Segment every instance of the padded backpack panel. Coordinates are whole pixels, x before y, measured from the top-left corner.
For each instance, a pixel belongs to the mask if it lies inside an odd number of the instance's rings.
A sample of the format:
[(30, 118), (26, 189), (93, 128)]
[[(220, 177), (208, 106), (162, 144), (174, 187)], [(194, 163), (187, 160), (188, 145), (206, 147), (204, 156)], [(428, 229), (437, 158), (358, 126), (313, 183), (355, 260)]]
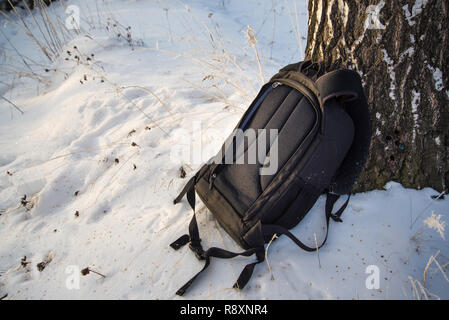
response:
[[(236, 150), (245, 150), (244, 164), (240, 164), (224, 166), (214, 183), (217, 188), (234, 208), (238, 212), (242, 215), (260, 195), (275, 175), (260, 175), (259, 170), (263, 159), (255, 164), (248, 164), (247, 151), (255, 152), (258, 143), (265, 143), (266, 156), (269, 156), (273, 141), (271, 140), (269, 131), (266, 132), (265, 141), (258, 141), (263, 138), (257, 135), (257, 129), (278, 129), (278, 164), (277, 169), (281, 168), (295, 151), (310, 130), (315, 120), (315, 113), (308, 101), (300, 92), (287, 86), (279, 86), (272, 89), (258, 109), (253, 119), (248, 122), (248, 128), (255, 129), (256, 140), (252, 134), (246, 135), (245, 139), (239, 139), (240, 145), (236, 145)], [(237, 155), (238, 159), (242, 155)]]

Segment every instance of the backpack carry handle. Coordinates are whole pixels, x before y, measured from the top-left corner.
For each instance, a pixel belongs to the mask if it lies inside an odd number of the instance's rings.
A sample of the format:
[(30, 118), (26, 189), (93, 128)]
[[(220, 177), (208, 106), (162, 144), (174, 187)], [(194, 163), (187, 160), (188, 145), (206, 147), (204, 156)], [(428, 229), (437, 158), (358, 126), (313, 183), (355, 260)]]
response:
[(371, 125), (370, 114), (367, 102), (362, 85), (362, 81), (359, 75), (356, 71), (346, 69), (342, 69), (327, 73), (317, 79), (316, 85), (320, 93), (323, 106), (333, 98), (344, 98), (341, 102), (352, 119), (355, 127), (354, 140), (351, 147), (337, 172), (329, 189), (332, 192), (338, 194), (346, 194), (350, 193), (357, 178), (364, 167), (367, 159), (370, 146), (371, 136)]
[(320, 99), (323, 106), (329, 99), (334, 98), (343, 98), (345, 102), (350, 102), (355, 101), (359, 98), (359, 94), (363, 93), (363, 89), (361, 85), (361, 79), (359, 75), (354, 71), (346, 69), (342, 69), (340, 70), (332, 71), (320, 77), (316, 80), (316, 85), (320, 94)]

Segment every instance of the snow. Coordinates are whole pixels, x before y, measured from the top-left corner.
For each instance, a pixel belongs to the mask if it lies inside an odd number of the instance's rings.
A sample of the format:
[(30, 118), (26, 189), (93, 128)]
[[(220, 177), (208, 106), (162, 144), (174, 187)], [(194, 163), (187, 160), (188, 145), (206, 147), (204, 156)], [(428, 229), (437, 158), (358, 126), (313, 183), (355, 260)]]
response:
[(420, 100), (420, 93), (415, 90), (412, 90), (412, 113), (415, 114), (418, 112), (418, 107)]
[(434, 67), (429, 64), (427, 66), (428, 68), (432, 73), (433, 78), (435, 82), (435, 89), (439, 91), (443, 90), (444, 87), (443, 82), (442, 76), (442, 72), (438, 67)]
[[(192, 215), (186, 200), (174, 207), (172, 200), (204, 160), (215, 154), (250, 102), (261, 82), (254, 54), (243, 33), (249, 24), (254, 28), (265, 78), (269, 78), (279, 67), (299, 60), (298, 44), (285, 2), (273, 8), (272, 2), (227, 0), (215, 3), (204, 0), (190, 1), (187, 8), (181, 2), (114, 1), (101, 8), (99, 17), (93, 7), (86, 11), (85, 1), (70, 2), (82, 8), (80, 25), (90, 34), (75, 36), (64, 45), (64, 53), (50, 64), (25, 34), (19, 24), (9, 23), (2, 29), (22, 55), (33, 59), (31, 66), (42, 81), (26, 77), (27, 70), (15, 55), (10, 43), (1, 37), (2, 63), (0, 93), (24, 111), (23, 116), (5, 100), (0, 101), (0, 295), (8, 299), (177, 299), (176, 290), (203, 267), (187, 247), (174, 251), (168, 245), (187, 230)], [(316, 254), (302, 251), (283, 236), (270, 245), (268, 256), (275, 280), (271, 280), (266, 263), (257, 266), (253, 278), (243, 292), (231, 288), (245, 264), (255, 258), (216, 259), (185, 296), (194, 299), (414, 299), (410, 278), (422, 281), (428, 259), (440, 251), (436, 259), (443, 265), (447, 262), (449, 247), (442, 237), (448, 217), (449, 199), (431, 199), (438, 192), (428, 188), (414, 191), (391, 181), (381, 190), (354, 195), (343, 217), (344, 223), (331, 223), (329, 241), (319, 252), (321, 268)], [(241, 251), (198, 200), (198, 220), (204, 247), (216, 246), (235, 251)], [(310, 245), (323, 237), (324, 201), (322, 196), (304, 221), (291, 231)], [(94, 29), (86, 21), (104, 20), (112, 15), (124, 26), (131, 26), (133, 45), (98, 26)], [(443, 298), (449, 298), (449, 287), (440, 271), (432, 265), (427, 275), (426, 290)], [(296, 3), (300, 34), (307, 34), (307, 4), (305, 0)], [(375, 269), (379, 270), (379, 288), (367, 289), (367, 279)], [(56, 5), (54, 11), (65, 17), (63, 8)], [(289, 2), (295, 23), (297, 19), (293, 4)], [(81, 271), (87, 267), (92, 271), (82, 277)], [(181, 164), (187, 176), (180, 178)], [(15, 73), (2, 73), (6, 66)], [(441, 227), (436, 228), (434, 213)], [(81, 57), (78, 63), (73, 55)]]
[(411, 12), (410, 12), (408, 4), (403, 6), (403, 9), (405, 13), (406, 18), (410, 26), (416, 25), (416, 21), (414, 21), (414, 17), (415, 17), (421, 13), (423, 9), (427, 4), (428, 0), (415, 0), (413, 5), (412, 8)]
[(413, 89), (412, 92), (412, 112), (414, 124), (413, 127), (413, 134), (412, 141), (415, 142), (416, 138), (417, 131), (419, 127), (418, 122), (419, 117), (418, 108), (420, 101), (421, 98), (420, 93)]
[(389, 95), (392, 100), (396, 100), (395, 92), (396, 88), (396, 75), (395, 71), (394, 62), (389, 56), (387, 51), (385, 49), (381, 49), (382, 53), (384, 57), (384, 60), (387, 65), (388, 72), (390, 77), (390, 91)]
[[(399, 59), (399, 63), (403, 63), (401, 62), (405, 59), (404, 58), (408, 57), (410, 58), (414, 55), (415, 51), (413, 46), (411, 47), (406, 50), (401, 54)], [(412, 43), (414, 42), (412, 41), (411, 41)]]
[[(358, 38), (354, 42), (352, 46), (348, 51), (348, 54), (352, 56), (356, 48), (363, 40), (368, 30), (373, 30), (384, 29), (387, 27), (379, 20), (380, 16), (380, 12), (385, 5), (385, 1), (381, 0), (375, 5), (370, 5), (366, 7), (366, 19), (365, 17), (363, 32), (361, 32)], [(379, 32), (376, 37), (376, 42), (380, 42), (382, 36)], [(354, 58), (351, 59), (354, 61)]]

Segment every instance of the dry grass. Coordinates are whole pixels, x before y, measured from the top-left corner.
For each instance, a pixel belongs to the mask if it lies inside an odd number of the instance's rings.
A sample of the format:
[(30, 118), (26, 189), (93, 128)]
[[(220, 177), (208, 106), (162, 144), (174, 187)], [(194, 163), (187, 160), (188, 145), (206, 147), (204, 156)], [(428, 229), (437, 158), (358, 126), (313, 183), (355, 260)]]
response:
[[(177, 1), (184, 9), (180, 13), (163, 7), (166, 17), (170, 42), (176, 41), (188, 46), (188, 50), (180, 52), (160, 48), (158, 44), (153, 48), (145, 48), (148, 50), (152, 50), (175, 57), (184, 57), (202, 66), (203, 71), (198, 80), (182, 79), (194, 88), (204, 92), (206, 101), (218, 101), (240, 111), (244, 105), (250, 103), (258, 91), (255, 84), (255, 69), (245, 64), (240, 57), (247, 55), (244, 48), (236, 45), (224, 37), (219, 25), (215, 21), (212, 13), (209, 14), (206, 21), (201, 21), (194, 15), (189, 7), (181, 1)], [(184, 32), (178, 34), (170, 27), (170, 20), (176, 20), (178, 24), (183, 27)], [(260, 58), (256, 52), (256, 61), (258, 61), (259, 73), (263, 83), (264, 80)], [(249, 28), (249, 43), (255, 46), (256, 41), (253, 31)], [(232, 53), (230, 48), (237, 48), (238, 57)], [(168, 19), (169, 11), (171, 19)]]
[(285, 4), (287, 8), (289, 15), (290, 23), (293, 28), (298, 45), (299, 55), (300, 53), (300, 59), (303, 60), (304, 58), (304, 49), (302, 45), (302, 40), (303, 36), (302, 36), (299, 24), (299, 16), (297, 7), (296, 2), (295, 0), (292, 1), (293, 5), (293, 10), (289, 0), (285, 0)]
[[(225, 37), (218, 24), (214, 19), (214, 15), (210, 13), (206, 21), (199, 21), (188, 5), (181, 1), (176, 1), (184, 8), (184, 14), (180, 14), (167, 8), (163, 9), (166, 16), (169, 40), (181, 42), (190, 46), (190, 50), (185, 50), (181, 52), (175, 52), (171, 50), (162, 49), (157, 45), (153, 50), (176, 57), (180, 56), (191, 60), (201, 65), (203, 70), (201, 81), (190, 80), (186, 81), (190, 86), (205, 93), (207, 101), (219, 101), (239, 111), (246, 108), (256, 95), (260, 86), (266, 83), (261, 52), (257, 44), (257, 33), (249, 24), (244, 32), (248, 46), (246, 47), (234, 43)], [(296, 1), (284, 1), (289, 14), (291, 26), (297, 41), (301, 59), (304, 55), (302, 43), (303, 39), (299, 24), (300, 18)], [(276, 21), (277, 9), (282, 10), (284, 4), (277, 0), (272, 0), (271, 5), (259, 29), (263, 26), (270, 16), (273, 15), (272, 40), (269, 44), (270, 48), (270, 60), (272, 57), (276, 31)], [(169, 21), (175, 21), (185, 29), (181, 34), (176, 34)], [(255, 63), (250, 60), (253, 55)], [(170, 20), (168, 19), (170, 11)]]
[(248, 43), (250, 44), (254, 51), (254, 52), (258, 66), (260, 78), (261, 78), (261, 85), (265, 85), (265, 78), (263, 72), (263, 70), (259, 54), (256, 44), (257, 43), (257, 39), (255, 35), (254, 36), (254, 31), (248, 24), (246, 32), (245, 30), (245, 35), (246, 33)]
[(5, 101), (9, 103), (11, 105), (22, 114), (24, 113), (23, 110), (21, 110), (18, 106), (8, 99), (3, 96), (0, 95), (0, 98)]
[[(95, 9), (89, 5), (92, 1), (87, 2), (83, 8), (86, 14), (79, 13), (80, 25), (72, 24), (75, 28), (66, 25), (66, 15), (61, 15), (57, 10), (63, 9), (66, 14), (71, 14), (73, 9), (64, 0), (58, 0), (47, 6), (43, 0), (35, 0), (35, 6), (31, 10), (24, 1), (24, 9), (20, 10), (8, 0), (12, 7), (12, 11), (8, 14), (1, 12), (6, 25), (13, 24), (21, 28), (30, 41), (37, 47), (41, 55), (32, 59), (19, 51), (2, 29), (6, 26), (0, 26), (0, 33), (10, 46), (2, 48), (2, 63), (0, 67), (2, 75), (1, 83), (11, 89), (15, 86), (20, 79), (30, 79), (36, 82), (38, 95), (40, 85), (46, 87), (51, 84), (52, 74), (57, 72), (67, 78), (69, 74), (61, 68), (52, 67), (55, 61), (65, 53), (67, 43), (79, 36), (84, 36), (94, 40), (88, 30), (104, 30), (110, 37), (126, 43), (133, 51), (136, 46), (142, 46), (144, 41), (133, 38), (130, 26), (123, 26), (112, 13), (107, 2), (103, 2), (100, 10), (97, 0), (95, 0)], [(0, 97), (23, 115), (23, 110), (14, 102), (3, 95)], [(87, 27), (86, 31), (81, 25)], [(78, 60), (77, 65), (82, 64)]]
[[(445, 269), (449, 266), (449, 263), (441, 264), (436, 258), (441, 254), (438, 250), (435, 254), (430, 256), (424, 269), (423, 274), (422, 282), (410, 276), (408, 278), (412, 286), (412, 290), (414, 298), (419, 300), (424, 299), (428, 300), (430, 298), (439, 299), (441, 298), (430, 291), (430, 285), (428, 279), (430, 274), (440, 274), (445, 281), (449, 284), (449, 278), (446, 273)], [(423, 241), (423, 234), (425, 227), (436, 230), (444, 241), (444, 234), (446, 222), (440, 220), (441, 215), (435, 215), (433, 211), (432, 213), (428, 218), (424, 220), (424, 225), (420, 227), (416, 233), (411, 238), (411, 240), (419, 242)], [(436, 266), (432, 269), (432, 265)]]
[(439, 300), (441, 300), (439, 296), (431, 292), (429, 286), (428, 281), (428, 273), (431, 272), (431, 265), (434, 264), (436, 265), (436, 272), (440, 272), (444, 280), (449, 283), (449, 279), (445, 271), (444, 272), (445, 265), (442, 266), (436, 259), (439, 254), (439, 250), (436, 254), (431, 256), (428, 261), (423, 273), (423, 280), (422, 282), (410, 276), (408, 278), (412, 286), (412, 292), (415, 299), (420, 300), (424, 299), (429, 300), (429, 298), (433, 298)]
[[(58, 57), (63, 50), (63, 45), (81, 33), (83, 31), (79, 29), (68, 29), (66, 26), (65, 21), (61, 21), (57, 13), (56, 15), (54, 7), (46, 5), (43, 0), (36, 0), (36, 7), (32, 10), (24, 3), (27, 12), (33, 23), (27, 22), (21, 12), (8, 0), (13, 9), (13, 12), (18, 21), (10, 20), (16, 23), (21, 23), (27, 36), (37, 45), (45, 57), (51, 62)], [(66, 8), (65, 2), (58, 0), (62, 7)]]
[[(181, 1), (176, 1), (184, 10), (174, 11), (167, 7), (161, 8), (167, 23), (168, 38), (170, 43), (177, 41), (187, 45), (190, 49), (179, 52), (161, 49), (157, 44), (155, 48), (142, 48), (156, 51), (176, 57), (181, 56), (196, 62), (202, 66), (203, 74), (199, 76), (201, 80), (185, 80), (189, 85), (203, 92), (207, 101), (218, 101), (240, 112), (253, 100), (258, 91), (259, 84), (265, 84), (262, 59), (257, 44), (256, 32), (249, 26), (244, 32), (247, 38), (248, 48), (235, 43), (223, 36), (223, 33), (211, 12), (204, 21), (200, 21), (188, 6)], [(102, 2), (100, 7), (97, 0), (87, 2), (83, 9), (85, 14), (80, 14), (80, 24), (86, 28), (67, 29), (65, 22), (61, 20), (56, 12), (55, 6), (46, 6), (43, 0), (36, 0), (36, 8), (31, 10), (27, 7), (25, 11), (29, 18), (25, 20), (24, 12), (14, 8), (13, 13), (16, 19), (9, 19), (11, 23), (21, 24), (28, 38), (37, 46), (50, 65), (64, 52), (64, 46), (74, 38), (83, 35), (93, 39), (89, 34), (89, 30), (103, 29), (112, 37), (126, 42), (133, 50), (144, 45), (142, 40), (135, 40), (132, 35), (130, 26), (126, 26), (120, 23), (107, 2)], [(49, 68), (33, 62), (30, 58), (19, 53), (11, 43), (17, 59), (15, 65), (21, 66), (12, 70), (10, 66), (2, 66), (3, 70), (14, 79), (25, 77), (33, 79), (45, 85), (49, 85), (49, 79), (46, 74), (41, 71)], [(298, 13), (295, 2), (291, 3), (285, 0), (291, 17), (291, 23), (297, 37), (299, 47), (302, 52), (300, 31), (298, 21)], [(272, 12), (276, 21), (276, 9), (281, 3), (276, 0), (272, 0), (272, 6), (268, 13), (267, 18)], [(171, 24), (172, 20), (184, 28), (182, 33), (177, 35)], [(272, 31), (271, 54), (272, 55), (275, 32), (275, 20)], [(66, 2), (62, 0), (57, 1), (67, 13), (68, 6)], [(256, 59), (254, 64), (250, 60), (251, 55)], [(167, 106), (162, 103), (163, 107), (170, 113)], [(260, 79), (261, 83), (257, 84), (256, 78)], [(252, 54), (246, 50), (252, 50)]]
[[(22, 27), (26, 35), (39, 49), (42, 54), (47, 60), (50, 65), (65, 51), (64, 46), (76, 37), (82, 35), (92, 39), (88, 30), (102, 29), (106, 31), (111, 37), (122, 39), (133, 49), (137, 46), (143, 45), (142, 40), (136, 40), (133, 38), (130, 26), (123, 26), (114, 16), (105, 2), (100, 11), (97, 0), (95, 0), (96, 10), (96, 14), (86, 1), (84, 9), (89, 14), (80, 14), (80, 25), (74, 24), (74, 28), (67, 28), (64, 15), (62, 20), (55, 4), (47, 6), (43, 0), (36, 0), (36, 5), (32, 11), (24, 1), (25, 11), (19, 10), (8, 0), (13, 9), (11, 14), (2, 13), (8, 23), (14, 24)], [(38, 75), (36, 70), (32, 68), (30, 62), (35, 62), (31, 58), (21, 54), (11, 42), (0, 27), (1, 34), (7, 41), (22, 64), (21, 76), (26, 76), (42, 81), (42, 76)], [(70, 8), (65, 1), (60, 0), (56, 1), (67, 14), (71, 13)], [(40, 65), (42, 70), (49, 67)], [(87, 31), (82, 25), (89, 27)], [(97, 16), (97, 20), (93, 19)]]

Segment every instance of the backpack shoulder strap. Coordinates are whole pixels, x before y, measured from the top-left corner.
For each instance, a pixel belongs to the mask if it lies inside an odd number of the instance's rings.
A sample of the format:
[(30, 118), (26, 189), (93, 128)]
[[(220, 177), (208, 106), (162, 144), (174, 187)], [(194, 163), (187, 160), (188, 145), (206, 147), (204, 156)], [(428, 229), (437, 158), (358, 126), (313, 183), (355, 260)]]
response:
[(320, 99), (324, 108), (327, 101), (336, 97), (352, 119), (355, 127), (354, 140), (330, 187), (330, 191), (337, 194), (346, 194), (351, 192), (352, 187), (363, 168), (368, 157), (371, 138), (371, 125), (370, 114), (367, 101), (363, 90), (361, 78), (357, 72), (345, 69), (330, 72), (318, 78), (316, 82), (316, 86), (320, 92)]
[(197, 175), (196, 175), (191, 178), (178, 196), (174, 201), (174, 204), (179, 203), (186, 194), (186, 196), (189, 204), (193, 211), (193, 216), (189, 225), (189, 233), (182, 236), (169, 245), (175, 250), (177, 250), (189, 243), (189, 247), (194, 253), (198, 260), (204, 260), (205, 263), (202, 269), (195, 275), (183, 286), (175, 294), (182, 296), (202, 272), (207, 269), (210, 264), (210, 258), (213, 257), (225, 259), (233, 258), (239, 256), (243, 256), (248, 257), (254, 254), (256, 255), (257, 261), (246, 265), (233, 287), (239, 289), (243, 289), (251, 277), (255, 266), (259, 263), (263, 262), (265, 257), (263, 243), (261, 247), (251, 248), (245, 251), (237, 253), (231, 252), (220, 248), (212, 247), (207, 250), (204, 250), (201, 244), (201, 239), (199, 235), (199, 231), (196, 218), (195, 207), (196, 198), (195, 193), (195, 186)]
[(340, 195), (333, 194), (331, 193), (327, 193), (325, 208), (326, 228), (326, 232), (325, 237), (322, 243), (318, 246), (314, 247), (310, 247), (306, 245), (293, 235), (289, 230), (282, 226), (273, 224), (269, 225), (263, 225), (262, 229), (265, 239), (270, 238), (274, 235), (285, 235), (291, 239), (297, 246), (306, 251), (311, 252), (316, 251), (322, 247), (326, 242), (328, 237), (329, 227), (329, 222), (331, 218), (336, 222), (342, 222), (341, 216), (343, 212), (346, 208), (349, 202), (350, 198), (350, 193), (347, 199), (342, 206), (334, 213), (332, 213), (334, 206), (336, 202), (340, 197)]

